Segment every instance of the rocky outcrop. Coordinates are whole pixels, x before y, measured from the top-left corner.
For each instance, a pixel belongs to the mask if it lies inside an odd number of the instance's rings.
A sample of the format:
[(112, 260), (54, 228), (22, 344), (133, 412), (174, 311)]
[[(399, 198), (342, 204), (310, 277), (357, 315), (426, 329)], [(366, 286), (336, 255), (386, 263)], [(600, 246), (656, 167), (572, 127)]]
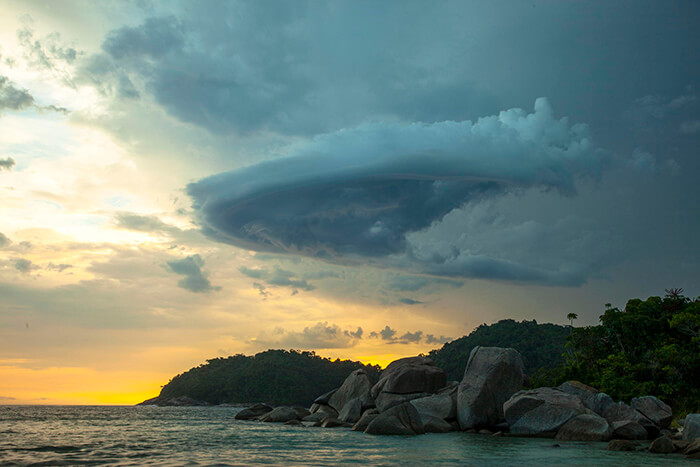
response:
[[(362, 369), (359, 369), (354, 371), (347, 377), (343, 383), (328, 399), (328, 405), (340, 413), (348, 402), (353, 399), (357, 399), (361, 401), (363, 408), (368, 408), (374, 406), (374, 402), (370, 394), (372, 386), (366, 371)], [(321, 400), (315, 403), (321, 404), (323, 401)]]
[(437, 417), (428, 415), (426, 416), (421, 416), (421, 420), (423, 424), (424, 431), (427, 433), (445, 433), (453, 431), (452, 425), (444, 419)]
[(425, 433), (420, 416), (414, 407), (409, 403), (405, 403), (389, 409), (381, 413), (371, 421), (365, 430), (365, 433), (377, 435), (415, 435)]
[(515, 350), (510, 348), (488, 347), (477, 346), (471, 351), (462, 381), (459, 386), (457, 396), (457, 417), (462, 430), (482, 426), (493, 426), (504, 420), (503, 405), (513, 394), (522, 389), (523, 379), (523, 364), (520, 354)]
[(234, 418), (238, 420), (251, 420), (256, 419), (261, 416), (273, 410), (273, 408), (266, 404), (256, 404), (252, 406), (242, 410), (237, 413)]
[(700, 413), (694, 413), (692, 414), (688, 414), (685, 419), (683, 431), (683, 439), (689, 441), (693, 442), (695, 439), (700, 438)]
[(435, 365), (431, 359), (419, 356), (400, 359), (393, 362), (383, 371), (378, 382), (372, 388), (371, 395), (376, 401), (377, 408), (382, 412), (408, 401), (435, 393), (446, 386), (446, 376), (444, 371)]
[(632, 399), (631, 407), (636, 410), (659, 427), (663, 429), (669, 426), (673, 418), (672, 409), (666, 404), (654, 396), (646, 396)]
[(187, 396), (169, 397), (163, 397), (159, 396), (154, 398), (149, 399), (138, 404), (139, 405), (155, 405), (163, 407), (168, 406), (182, 407), (191, 406), (209, 406), (213, 405), (205, 401), (197, 400)]
[(510, 427), (510, 433), (524, 435), (547, 435), (554, 436), (559, 429), (567, 422), (573, 418), (586, 412), (586, 408), (578, 397), (553, 388), (540, 388), (532, 390), (517, 392), (503, 405), (504, 415)]
[(646, 429), (637, 422), (629, 420), (624, 420), (611, 423), (612, 434), (613, 438), (617, 439), (636, 440), (645, 440), (648, 436)]
[(612, 435), (612, 431), (607, 421), (601, 416), (594, 414), (583, 414), (575, 417), (564, 424), (558, 431), (555, 437), (557, 440), (568, 441), (609, 441)]

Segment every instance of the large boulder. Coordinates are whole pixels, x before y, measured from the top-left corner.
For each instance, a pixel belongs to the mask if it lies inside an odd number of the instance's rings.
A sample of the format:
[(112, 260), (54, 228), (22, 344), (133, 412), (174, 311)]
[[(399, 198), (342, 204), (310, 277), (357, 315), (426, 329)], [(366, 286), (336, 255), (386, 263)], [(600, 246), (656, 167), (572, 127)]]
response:
[(261, 416), (273, 410), (273, 409), (270, 405), (260, 403), (247, 408), (240, 411), (236, 414), (234, 418), (238, 420), (249, 420), (256, 419)]
[(588, 414), (578, 415), (567, 422), (559, 429), (555, 437), (557, 440), (568, 441), (609, 441), (612, 435), (612, 431), (607, 421), (602, 417), (597, 414)]
[(329, 404), (329, 401), (332, 396), (337, 392), (339, 388), (335, 388), (319, 396), (314, 400), (314, 404), (327, 405)]
[(573, 418), (586, 412), (586, 408), (578, 397), (553, 388), (545, 387), (526, 391), (521, 391), (513, 395), (503, 406), (504, 416), (510, 427), (510, 433), (521, 435), (547, 435), (552, 436), (567, 422)]
[(391, 408), (386, 411), (381, 413), (371, 421), (365, 430), (365, 433), (379, 435), (412, 435), (423, 434), (425, 431), (420, 416), (415, 408), (409, 403), (405, 403)]
[(435, 417), (443, 420), (454, 419), (456, 416), (456, 402), (450, 394), (437, 394), (431, 396), (415, 399), (410, 402), (416, 409), (425, 423), (427, 417)]
[(364, 432), (369, 424), (378, 416), (379, 412), (375, 409), (371, 409), (366, 411), (352, 428), (352, 431), (360, 431)]
[(338, 419), (343, 422), (353, 423), (357, 422), (360, 418), (362, 414), (362, 404), (361, 399), (355, 398), (347, 402), (343, 408), (338, 415)]
[(291, 420), (299, 419), (299, 414), (294, 408), (290, 407), (278, 407), (260, 417), (260, 421), (267, 422), (282, 423), (287, 422)]
[(636, 410), (659, 427), (662, 428), (667, 428), (673, 419), (672, 408), (654, 396), (646, 396), (632, 399), (631, 407)]
[(385, 392), (380, 392), (375, 401), (376, 407), (380, 412), (386, 411), (390, 408), (397, 406), (412, 400), (424, 398), (431, 394), (425, 393), (397, 394)]
[[(599, 390), (578, 381), (572, 380), (564, 383), (559, 386), (558, 389), (569, 394), (579, 397), (586, 408), (592, 410), (600, 415), (602, 415), (596, 410), (601, 403), (601, 400), (597, 397), (600, 392)], [(603, 400), (608, 401), (604, 397)], [(612, 401), (611, 397), (609, 401)]]
[(636, 440), (644, 440), (648, 438), (647, 430), (640, 424), (631, 420), (615, 421), (611, 424), (612, 434), (613, 438), (617, 439)]
[(468, 360), (463, 378), (458, 388), (457, 401), (457, 416), (460, 426), (463, 430), (481, 426), (493, 426), (503, 421), (503, 405), (513, 394), (522, 389), (523, 379), (523, 363), (519, 352), (512, 348), (486, 347), (476, 346), (471, 352)]
[(359, 399), (365, 409), (374, 405), (370, 392), (372, 386), (369, 377), (364, 369), (359, 369), (352, 372), (345, 380), (341, 386), (328, 399), (327, 405), (331, 406), (339, 413), (351, 399)]
[(700, 413), (693, 413), (687, 415), (685, 419), (683, 430), (683, 439), (689, 441), (693, 442), (695, 439), (700, 438)]
[(447, 380), (445, 372), (434, 363), (430, 358), (418, 356), (400, 359), (390, 363), (382, 373), (378, 382), (372, 388), (372, 397), (377, 398), (381, 392), (397, 394), (426, 393), (434, 393), (446, 386)]

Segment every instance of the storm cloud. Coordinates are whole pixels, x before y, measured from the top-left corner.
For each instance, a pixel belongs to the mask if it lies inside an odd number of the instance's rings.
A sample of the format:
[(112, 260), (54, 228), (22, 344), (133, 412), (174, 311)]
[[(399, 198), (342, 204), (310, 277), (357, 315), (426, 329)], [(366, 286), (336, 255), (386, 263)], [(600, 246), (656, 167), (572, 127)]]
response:
[[(566, 196), (575, 195), (577, 177), (598, 175), (604, 165), (605, 153), (594, 146), (586, 124), (569, 124), (568, 118), (556, 118), (547, 99), (539, 98), (533, 113), (512, 109), (475, 121), (401, 124), (395, 123), (375, 123), (319, 136), (292, 149), (289, 155), (210, 177), (189, 185), (188, 190), (204, 233), (213, 239), (251, 250), (297, 254), (339, 262), (348, 257), (380, 258), (401, 255), (411, 257), (413, 250), (406, 235), (426, 229), (452, 211), (475, 203), (532, 188), (553, 191)], [(492, 278), (552, 282), (547, 272), (510, 262), (508, 258), (485, 258), (468, 256), (447, 264), (445, 258), (412, 260), (414, 268), (436, 275)]]

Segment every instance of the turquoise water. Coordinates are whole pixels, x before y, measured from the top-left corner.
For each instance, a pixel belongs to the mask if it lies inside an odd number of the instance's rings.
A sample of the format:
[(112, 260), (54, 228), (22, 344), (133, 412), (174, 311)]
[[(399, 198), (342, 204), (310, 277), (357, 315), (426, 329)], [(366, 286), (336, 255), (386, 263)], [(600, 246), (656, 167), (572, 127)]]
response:
[(605, 451), (605, 443), (570, 443), (539, 439), (503, 438), (467, 433), (431, 434), (413, 437), (377, 437), (340, 428), (331, 429), (287, 426), (254, 422), (235, 421), (233, 417), (239, 409), (227, 407), (150, 407), (0, 406), (0, 465), (214, 465), (287, 464), (324, 466), (345, 463), (376, 465), (415, 465), (540, 466), (544, 465), (637, 466), (700, 465), (697, 461), (686, 460), (679, 456), (613, 452)]

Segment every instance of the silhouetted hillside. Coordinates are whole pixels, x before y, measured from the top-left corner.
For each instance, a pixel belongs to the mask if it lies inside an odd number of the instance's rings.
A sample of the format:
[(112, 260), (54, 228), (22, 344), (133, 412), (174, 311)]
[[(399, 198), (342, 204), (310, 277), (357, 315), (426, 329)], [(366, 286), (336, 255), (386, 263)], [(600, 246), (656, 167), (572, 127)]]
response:
[(538, 324), (535, 320), (518, 322), (511, 319), (506, 319), (490, 325), (483, 324), (478, 327), (470, 334), (443, 345), (441, 349), (431, 351), (429, 355), (435, 362), (439, 366), (447, 372), (448, 379), (460, 381), (463, 376), (470, 352), (476, 346), (512, 347), (521, 353), (526, 373), (531, 374), (542, 368), (554, 368), (561, 364), (567, 338), (571, 332), (571, 327), (548, 323)]
[(216, 358), (175, 377), (162, 389), (159, 399), (168, 399), (186, 396), (196, 400), (203, 401), (213, 404), (255, 402), (265, 402), (273, 404), (309, 406), (318, 395), (340, 386), (346, 377), (353, 371), (359, 368), (365, 368), (372, 380), (376, 382), (380, 370), (378, 366), (365, 365), (361, 363), (347, 360), (332, 360), (318, 356), (313, 352), (299, 351), (269, 350), (252, 356), (238, 355), (225, 358)]

